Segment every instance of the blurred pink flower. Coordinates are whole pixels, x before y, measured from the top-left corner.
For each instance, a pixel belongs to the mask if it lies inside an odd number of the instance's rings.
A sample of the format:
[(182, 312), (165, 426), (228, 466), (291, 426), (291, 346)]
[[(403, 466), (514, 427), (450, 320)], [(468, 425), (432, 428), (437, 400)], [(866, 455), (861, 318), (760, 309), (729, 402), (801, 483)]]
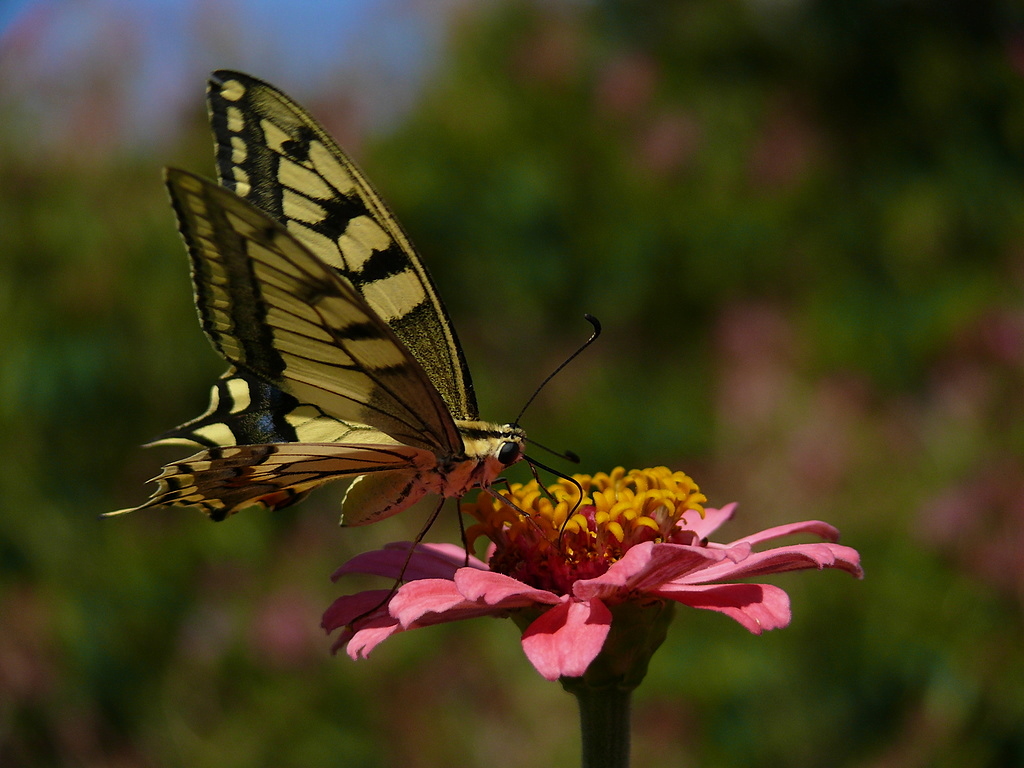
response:
[(655, 95), (660, 75), (658, 64), (647, 52), (638, 52), (618, 53), (605, 63), (597, 73), (594, 88), (594, 102), (598, 109), (613, 115), (627, 117), (634, 117), (645, 112)]
[[(467, 533), (491, 537), (486, 564), (454, 545), (396, 543), (352, 558), (334, 574), (334, 579), (354, 572), (405, 580), (393, 594), (381, 589), (339, 597), (324, 614), (323, 625), (327, 631), (342, 630), (333, 648), (345, 647), (351, 658), (365, 657), (386, 638), (405, 630), (480, 616), (512, 616), (523, 629), (522, 648), (536, 669), (547, 679), (581, 677), (605, 646), (617, 608), (628, 604), (646, 606), (671, 602), (726, 614), (754, 634), (786, 626), (791, 618), (788, 594), (771, 584), (730, 583), (736, 579), (810, 568), (840, 568), (859, 578), (862, 574), (857, 551), (837, 544), (838, 530), (822, 522), (810, 521), (771, 528), (723, 545), (706, 538), (731, 517), (736, 505), (701, 510), (703, 498), (687, 475), (662, 468), (627, 473), (620, 469), (609, 475), (577, 476), (587, 495), (575, 513), (571, 503), (579, 494), (567, 481), (552, 486), (545, 496), (534, 483), (513, 486), (506, 494), (518, 508), (531, 512), (527, 518), (484, 495), (467, 509), (482, 522)], [(755, 551), (755, 546), (800, 532), (824, 538), (824, 543), (796, 544)]]

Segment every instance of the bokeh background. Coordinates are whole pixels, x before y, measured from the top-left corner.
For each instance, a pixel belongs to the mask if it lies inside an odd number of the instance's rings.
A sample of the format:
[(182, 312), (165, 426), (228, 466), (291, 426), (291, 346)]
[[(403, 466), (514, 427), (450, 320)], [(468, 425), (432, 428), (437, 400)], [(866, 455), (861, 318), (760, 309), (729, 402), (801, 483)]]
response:
[[(439, 1), (35, 0), (0, 7), (0, 633), (0, 766), (152, 767), (573, 765), (579, 758), (574, 701), (525, 662), (511, 621), (481, 620), (392, 638), (366, 662), (330, 656), (319, 615), (347, 586), (330, 584), (331, 571), (354, 553), (416, 534), (426, 510), (354, 531), (337, 529), (339, 486), (279, 514), (248, 513), (216, 525), (188, 509), (99, 521), (98, 513), (143, 501), (145, 480), (181, 451), (136, 446), (205, 409), (208, 386), (223, 368), (195, 322), (184, 255), (159, 178), (164, 164), (214, 173), (202, 97), (207, 72), (238, 67), (275, 83), (305, 103), (369, 173), (425, 255), (466, 346), (486, 417), (511, 419), (542, 377), (588, 334), (584, 311), (603, 320), (605, 336), (545, 391), (523, 420), (532, 437), (581, 454), (583, 471), (664, 464), (693, 474), (714, 505), (741, 502), (728, 536), (809, 517), (832, 521), (864, 556), (864, 582), (833, 572), (776, 576), (794, 599), (791, 627), (755, 638), (721, 616), (681, 610), (635, 701), (635, 766), (1024, 766), (1024, 10), (1015, 0)], [(456, 541), (453, 513), (429, 537)]]

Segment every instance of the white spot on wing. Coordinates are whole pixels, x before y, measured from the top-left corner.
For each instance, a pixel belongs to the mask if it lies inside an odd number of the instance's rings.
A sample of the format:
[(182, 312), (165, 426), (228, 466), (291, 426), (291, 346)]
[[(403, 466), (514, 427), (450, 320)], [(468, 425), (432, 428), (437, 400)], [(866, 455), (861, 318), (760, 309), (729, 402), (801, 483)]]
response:
[(238, 164), (244, 162), (247, 156), (247, 148), (245, 142), (238, 136), (231, 137), (232, 157), (232, 162)]
[(251, 189), (246, 171), (240, 167), (236, 166), (232, 168), (235, 184), (234, 192), (243, 198), (248, 195)]
[(245, 93), (245, 86), (238, 80), (232, 79), (224, 82), (221, 86), (220, 93), (225, 100), (232, 101), (238, 101)]
[(240, 413), (245, 411), (251, 404), (251, 397), (249, 385), (244, 379), (238, 378), (231, 378), (226, 383), (228, 393), (231, 399), (230, 413)]
[(217, 445), (234, 445), (236, 441), (233, 434), (226, 424), (222, 423), (213, 423), (199, 428), (193, 431), (196, 435), (212, 442)]
[(242, 111), (237, 107), (229, 107), (226, 111), (228, 130), (236, 134), (244, 129), (244, 117)]

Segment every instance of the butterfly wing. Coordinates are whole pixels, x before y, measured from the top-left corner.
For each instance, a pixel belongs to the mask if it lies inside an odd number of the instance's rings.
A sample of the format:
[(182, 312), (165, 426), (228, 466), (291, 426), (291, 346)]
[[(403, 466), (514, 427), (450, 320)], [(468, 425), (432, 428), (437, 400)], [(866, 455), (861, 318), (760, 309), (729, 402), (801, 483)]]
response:
[[(359, 475), (364, 481), (345, 495), (343, 521), (347, 526), (366, 524), (401, 511), (419, 499), (427, 489), (421, 474), (434, 461), (428, 453), (402, 445), (368, 425), (340, 421), (243, 371), (232, 368), (212, 387), (210, 408), (199, 417), (161, 436), (148, 445), (198, 445), (211, 449), (165, 466), (151, 498), (139, 507), (107, 513), (110, 517), (143, 508), (186, 504), (198, 507), (217, 522), (251, 505), (275, 511), (298, 502), (314, 488), (330, 481)], [(326, 449), (316, 443), (334, 443)], [(291, 443), (284, 446), (272, 446), (268, 443)], [(239, 448), (225, 452), (222, 447)]]
[(458, 338), (431, 279), (398, 222), (365, 177), (325, 131), (301, 106), (269, 84), (239, 72), (220, 71), (213, 73), (208, 86), (208, 105), (216, 146), (217, 166), (221, 183), (282, 224), (287, 231), (326, 264), (347, 280), (417, 359), (452, 414), (458, 419), (477, 420), (478, 410), (469, 373)]
[(355, 289), (268, 216), (233, 193), (209, 181), (183, 171), (168, 170), (167, 183), (191, 259), (195, 298), (202, 326), (216, 349), (234, 366), (288, 394), (301, 403), (314, 403), (324, 414), (338, 420), (370, 425), (404, 444), (436, 453), (451, 454), (461, 449), (462, 442), (448, 408), (420, 364)]
[(205, 332), (233, 366), (214, 386), (208, 412), (160, 437), (155, 443), (198, 444), (210, 450), (166, 467), (153, 497), (143, 507), (183, 503), (201, 506), (216, 520), (254, 503), (274, 509), (295, 502), (315, 486), (340, 476), (365, 475), (346, 499), (346, 521), (367, 522), (403, 509), (425, 491), (437, 469), (437, 454), (453, 455), (464, 447), (452, 417), (475, 421), (477, 407), (464, 356), (445, 309), (430, 278), (397, 221), (365, 178), (316, 122), (286, 95), (253, 77), (227, 71), (215, 73), (210, 82), (209, 105), (221, 184), (256, 207), (190, 174), (170, 171), (168, 183), (192, 261), (196, 300)]
[(376, 444), (390, 441), (384, 433), (367, 425), (343, 421), (330, 417), (314, 405), (301, 403), (292, 396), (266, 383), (254, 375), (232, 367), (211, 387), (210, 406), (202, 415), (158, 437), (148, 445), (182, 445), (208, 447), (287, 442), (343, 442), (351, 444)]
[(401, 445), (369, 445), (365, 446), (316, 443), (282, 443), (261, 445), (244, 445), (214, 448), (196, 454), (184, 460), (167, 465), (155, 480), (157, 489), (149, 500), (138, 507), (107, 513), (112, 516), (149, 507), (179, 505), (199, 507), (216, 522), (253, 505), (277, 510), (300, 500), (313, 488), (341, 478), (357, 476), (377, 476), (401, 479), (409, 490), (402, 498), (370, 499), (366, 505), (353, 505), (353, 518), (349, 524), (369, 522), (402, 510), (423, 495), (423, 485), (412, 482), (423, 472), (436, 464), (436, 458), (431, 452)]

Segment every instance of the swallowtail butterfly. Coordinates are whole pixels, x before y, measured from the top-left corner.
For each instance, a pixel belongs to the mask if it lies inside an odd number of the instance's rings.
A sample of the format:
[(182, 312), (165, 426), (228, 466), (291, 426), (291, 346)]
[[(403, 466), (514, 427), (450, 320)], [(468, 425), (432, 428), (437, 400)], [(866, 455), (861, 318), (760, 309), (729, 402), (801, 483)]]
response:
[(231, 367), (213, 387), (210, 407), (203, 415), (165, 434), (152, 444), (200, 445), (203, 451), (164, 467), (152, 497), (138, 508), (195, 505), (217, 521), (251, 505), (275, 510), (299, 500), (315, 487), (340, 478), (357, 477), (345, 495), (343, 523), (361, 525), (398, 513), (429, 493), (455, 498), (475, 487), (488, 487), (500, 472), (523, 457), (524, 433), (518, 426), (480, 422), (472, 384), (460, 344), (432, 280), (394, 216), (361, 173), (313, 118), (285, 94), (264, 82), (239, 72), (217, 71), (209, 79), (208, 100), (220, 185), (181, 170), (168, 169), (166, 182), (190, 258), (195, 300), (204, 332)]

